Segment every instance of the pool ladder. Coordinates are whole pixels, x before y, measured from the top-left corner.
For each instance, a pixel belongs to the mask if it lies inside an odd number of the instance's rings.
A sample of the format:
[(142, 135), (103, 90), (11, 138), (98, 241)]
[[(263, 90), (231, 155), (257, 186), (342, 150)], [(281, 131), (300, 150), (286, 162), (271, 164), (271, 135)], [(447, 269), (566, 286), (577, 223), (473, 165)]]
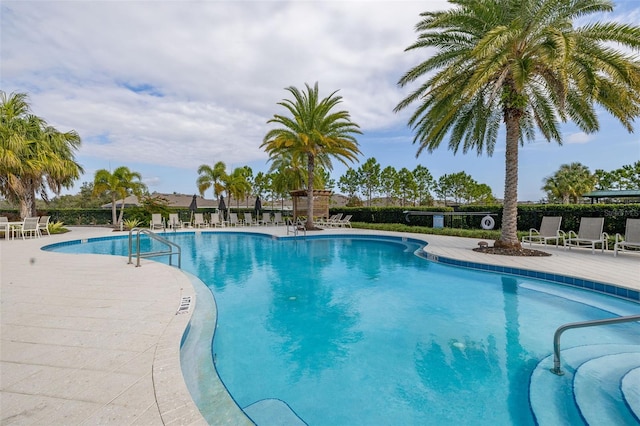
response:
[(570, 329), (612, 324), (631, 322), (640, 321), (640, 315), (631, 315), (629, 316), (624, 316), (613, 318), (572, 323), (564, 324), (557, 329), (554, 335), (554, 367), (550, 371), (557, 375), (563, 375), (564, 373), (561, 368), (560, 353), (560, 338), (563, 332)]
[[(306, 236), (306, 229), (305, 224), (298, 219), (297, 221), (293, 221), (292, 219), (287, 219), (286, 223), (287, 233), (288, 236), (291, 231), (296, 238), (298, 235), (299, 231), (303, 231), (305, 238)], [(290, 228), (291, 226), (291, 230), (290, 232)]]
[[(178, 263), (177, 267), (181, 269), (181, 249), (179, 245), (160, 236), (148, 229), (136, 228), (132, 228), (129, 232), (128, 261), (128, 264), (132, 264), (132, 257), (134, 253), (133, 248), (133, 235), (135, 231), (136, 242), (135, 249), (136, 259), (137, 257), (136, 267), (140, 267), (140, 259), (145, 258), (169, 255), (169, 265), (172, 265), (172, 259), (174, 255), (178, 255)], [(167, 250), (156, 251), (141, 253), (140, 248), (140, 233), (147, 235), (151, 238), (167, 246)]]

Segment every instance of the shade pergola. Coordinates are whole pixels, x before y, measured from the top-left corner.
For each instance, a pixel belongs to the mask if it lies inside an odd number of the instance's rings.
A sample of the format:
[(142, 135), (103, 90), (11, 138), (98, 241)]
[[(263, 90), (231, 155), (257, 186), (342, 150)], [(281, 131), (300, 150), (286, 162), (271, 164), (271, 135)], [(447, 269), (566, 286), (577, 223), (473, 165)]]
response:
[[(314, 218), (318, 217), (329, 218), (329, 201), (332, 194), (332, 190), (313, 190), (314, 202), (314, 207), (312, 215)], [(308, 216), (307, 207), (307, 190), (296, 190), (290, 192), (293, 202), (293, 216), (294, 222), (300, 216)]]

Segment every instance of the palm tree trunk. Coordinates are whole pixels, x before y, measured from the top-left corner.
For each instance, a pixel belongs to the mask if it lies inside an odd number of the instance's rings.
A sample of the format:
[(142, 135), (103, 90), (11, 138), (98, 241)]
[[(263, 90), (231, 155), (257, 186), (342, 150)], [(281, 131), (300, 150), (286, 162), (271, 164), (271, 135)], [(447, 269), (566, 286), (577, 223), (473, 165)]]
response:
[(117, 202), (116, 195), (114, 191), (112, 194), (112, 224), (114, 227), (117, 223), (117, 205), (116, 207)]
[(505, 181), (502, 224), (500, 239), (495, 242), (495, 247), (520, 248), (521, 246), (517, 236), (517, 197), (518, 175), (518, 145), (520, 137), (520, 133), (519, 122), (522, 112), (516, 109), (512, 109), (505, 112), (506, 133), (505, 176)]
[(312, 154), (308, 154), (308, 160), (307, 165), (308, 177), (307, 200), (307, 218), (305, 226), (308, 230), (313, 228), (313, 209), (314, 205), (313, 200), (314, 177), (315, 161), (314, 163), (315, 158)]

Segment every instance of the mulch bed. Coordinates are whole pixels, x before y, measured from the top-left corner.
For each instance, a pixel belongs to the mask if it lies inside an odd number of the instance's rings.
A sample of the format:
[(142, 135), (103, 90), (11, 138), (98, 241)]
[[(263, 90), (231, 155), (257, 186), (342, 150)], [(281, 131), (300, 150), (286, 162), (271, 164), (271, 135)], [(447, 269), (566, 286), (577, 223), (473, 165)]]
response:
[(532, 249), (519, 248), (521, 249), (505, 248), (500, 248), (484, 246), (472, 249), (473, 251), (481, 253), (490, 254), (509, 256), (521, 256), (536, 257), (551, 256), (550, 253)]

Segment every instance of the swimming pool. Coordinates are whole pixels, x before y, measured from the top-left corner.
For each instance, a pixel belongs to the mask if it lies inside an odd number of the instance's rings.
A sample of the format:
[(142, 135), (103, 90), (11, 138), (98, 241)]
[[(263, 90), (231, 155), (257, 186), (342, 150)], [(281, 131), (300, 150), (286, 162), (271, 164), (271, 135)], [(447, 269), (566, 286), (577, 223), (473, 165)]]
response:
[[(534, 424), (540, 417), (528, 391), (540, 362), (551, 353), (552, 332), (562, 323), (637, 313), (638, 304), (532, 279), (467, 270), (431, 262), (414, 255), (420, 244), (396, 238), (311, 238), (304, 240), (286, 240), (254, 235), (201, 233), (169, 235), (183, 248), (183, 268), (197, 275), (212, 289), (218, 306), (219, 320), (213, 347), (218, 373), (240, 407), (244, 408), (263, 400), (282, 400), (307, 424)], [(632, 324), (604, 328), (575, 330), (563, 337), (563, 348), (602, 345), (637, 353), (638, 331)], [(62, 248), (58, 251), (126, 254), (126, 240), (106, 240)], [(580, 413), (569, 413), (567, 419), (571, 424), (581, 421)]]

